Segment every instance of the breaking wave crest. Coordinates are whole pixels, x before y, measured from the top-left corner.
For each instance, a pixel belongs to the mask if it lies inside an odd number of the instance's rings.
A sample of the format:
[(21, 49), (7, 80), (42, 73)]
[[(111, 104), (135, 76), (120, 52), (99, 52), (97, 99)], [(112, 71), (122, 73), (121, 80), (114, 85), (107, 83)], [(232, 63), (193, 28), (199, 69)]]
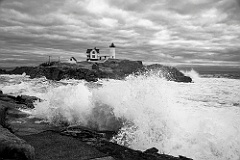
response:
[[(66, 125), (78, 124), (99, 130), (111, 130), (118, 131), (118, 135), (114, 136), (112, 141), (136, 149), (144, 150), (151, 147), (157, 147), (161, 153), (176, 155), (182, 155), (199, 160), (211, 159), (216, 160), (223, 160), (230, 159), (236, 160), (240, 158), (240, 105), (240, 80), (217, 78), (200, 78), (196, 72), (192, 71), (185, 73), (192, 77), (195, 83), (179, 83), (167, 81), (154, 75), (144, 76), (130, 76), (123, 80), (101, 80), (97, 84), (74, 80), (66, 80), (59, 82), (41, 82), (44, 80), (39, 80), (38, 85), (33, 85), (37, 80), (30, 81), (17, 84), (15, 87), (21, 85), (30, 86), (31, 90), (23, 90), (22, 93), (30, 92), (36, 95), (44, 101), (36, 103), (33, 115), (45, 119), (51, 123), (57, 125), (68, 124)], [(2, 88), (6, 91), (12, 87), (7, 88)]]

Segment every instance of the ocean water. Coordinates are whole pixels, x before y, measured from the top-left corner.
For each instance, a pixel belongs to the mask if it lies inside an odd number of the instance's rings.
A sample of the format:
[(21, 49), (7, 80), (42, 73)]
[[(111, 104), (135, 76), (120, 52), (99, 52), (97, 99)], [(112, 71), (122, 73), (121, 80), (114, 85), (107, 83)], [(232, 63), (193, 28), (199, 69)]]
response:
[(109, 80), (103, 79), (96, 83), (89, 83), (82, 80), (63, 80), (59, 82), (51, 81), (44, 78), (32, 79), (25, 75), (0, 75), (0, 88), (5, 94), (18, 95), (22, 94), (36, 96), (44, 101), (34, 103), (36, 108), (29, 111), (33, 116), (41, 118), (50, 123), (56, 125), (68, 124), (73, 125), (78, 124), (100, 130), (114, 130), (119, 132), (112, 140), (117, 143), (135, 149), (143, 150), (153, 147), (158, 148), (160, 153), (170, 154), (175, 156), (182, 155), (198, 160), (240, 160), (240, 79), (226, 75), (216, 77), (214, 74), (200, 75), (196, 72), (192, 70), (184, 73), (193, 78), (194, 83), (180, 83), (168, 81), (153, 74), (152, 75), (130, 76), (123, 80)]

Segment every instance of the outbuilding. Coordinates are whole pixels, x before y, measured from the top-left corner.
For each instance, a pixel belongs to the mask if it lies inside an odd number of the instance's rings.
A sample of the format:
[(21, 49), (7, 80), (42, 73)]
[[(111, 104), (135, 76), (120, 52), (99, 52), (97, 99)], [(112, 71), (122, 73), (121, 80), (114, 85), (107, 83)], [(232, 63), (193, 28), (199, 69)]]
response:
[(72, 57), (71, 57), (68, 62), (69, 63), (74, 64), (78, 63), (77, 62), (76, 58)]

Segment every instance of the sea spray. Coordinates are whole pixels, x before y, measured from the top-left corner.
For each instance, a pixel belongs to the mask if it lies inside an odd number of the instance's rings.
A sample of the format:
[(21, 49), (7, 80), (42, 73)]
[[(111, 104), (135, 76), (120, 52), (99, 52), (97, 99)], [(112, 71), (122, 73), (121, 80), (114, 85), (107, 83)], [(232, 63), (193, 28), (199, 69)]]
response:
[(82, 84), (77, 84), (79, 85), (70, 85), (55, 87), (50, 87), (48, 92), (45, 93), (43, 97), (42, 97), (45, 101), (36, 103), (34, 114), (37, 117), (46, 119), (51, 123), (57, 125), (64, 124), (62, 123), (87, 125), (87, 121), (92, 108), (93, 108), (93, 104), (91, 102), (91, 98), (92, 94), (88, 89), (87, 87)]
[[(240, 158), (240, 125), (240, 81), (235, 79), (215, 78), (202, 78), (193, 72), (187, 72), (193, 79), (195, 83), (179, 83), (167, 81), (153, 74), (151, 75), (130, 76), (124, 80), (101, 80), (101, 84), (93, 85), (83, 81), (71, 81), (68, 85), (68, 80), (60, 82), (38, 82), (25, 79), (23, 84), (16, 81), (16, 85), (31, 86), (26, 90), (22, 90), (22, 93), (38, 94), (43, 101), (36, 104), (34, 115), (47, 120), (51, 123), (57, 125), (64, 123), (71, 124), (80, 124), (92, 128), (102, 130), (116, 130), (120, 132), (111, 140), (117, 143), (131, 147), (131, 148), (144, 150), (151, 147), (157, 147), (160, 152), (175, 155), (184, 155), (199, 160), (211, 159), (216, 160), (225, 160), (227, 159), (236, 160)], [(4, 92), (8, 92), (10, 85), (8, 89), (3, 87)], [(32, 85), (39, 83), (39, 85)]]
[(185, 76), (188, 76), (192, 78), (193, 82), (195, 82), (200, 79), (201, 76), (194, 70), (193, 69), (189, 70), (182, 71), (180, 72), (184, 73)]
[(13, 96), (22, 95), (27, 95), (41, 97), (43, 92), (44, 93), (47, 92), (47, 88), (49, 88), (49, 86), (59, 86), (56, 82), (47, 80), (45, 77), (39, 78), (30, 79), (29, 76), (23, 75), (0, 75), (0, 87), (2, 91), (6, 94), (15, 95)]

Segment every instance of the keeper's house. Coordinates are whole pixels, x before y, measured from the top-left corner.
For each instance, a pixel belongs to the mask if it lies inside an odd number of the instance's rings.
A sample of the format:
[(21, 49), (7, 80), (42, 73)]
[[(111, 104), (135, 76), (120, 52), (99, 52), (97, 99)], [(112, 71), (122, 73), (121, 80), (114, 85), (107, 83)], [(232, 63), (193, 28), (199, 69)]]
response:
[(113, 43), (109, 46), (110, 52), (108, 55), (100, 55), (100, 49), (97, 49), (96, 47), (93, 49), (87, 49), (86, 53), (87, 57), (87, 61), (90, 62), (101, 62), (106, 60), (110, 58), (113, 59), (115, 59), (115, 46)]

